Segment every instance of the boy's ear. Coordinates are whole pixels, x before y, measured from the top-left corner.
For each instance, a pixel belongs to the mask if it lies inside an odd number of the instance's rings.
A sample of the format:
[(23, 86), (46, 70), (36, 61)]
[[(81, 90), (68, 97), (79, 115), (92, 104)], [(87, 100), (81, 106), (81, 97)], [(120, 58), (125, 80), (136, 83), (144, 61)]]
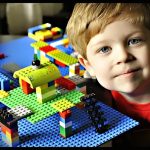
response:
[(78, 59), (80, 63), (89, 73), (93, 78), (95, 75), (94, 69), (93, 68), (89, 62), (89, 61), (84, 58), (79, 54), (78, 55)]

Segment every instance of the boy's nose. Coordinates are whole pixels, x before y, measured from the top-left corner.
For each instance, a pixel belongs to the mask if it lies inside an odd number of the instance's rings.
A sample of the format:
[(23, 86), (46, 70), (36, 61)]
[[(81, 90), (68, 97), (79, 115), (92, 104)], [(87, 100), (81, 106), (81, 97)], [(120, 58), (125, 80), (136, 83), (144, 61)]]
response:
[(116, 52), (115, 60), (115, 64), (126, 63), (131, 61), (134, 60), (134, 57), (131, 53), (127, 52), (129, 51), (124, 48), (119, 48)]

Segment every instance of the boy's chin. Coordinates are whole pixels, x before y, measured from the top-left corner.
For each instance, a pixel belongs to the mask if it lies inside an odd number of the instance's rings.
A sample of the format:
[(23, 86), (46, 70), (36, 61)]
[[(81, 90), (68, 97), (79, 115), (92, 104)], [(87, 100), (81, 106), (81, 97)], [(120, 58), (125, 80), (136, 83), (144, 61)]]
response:
[(126, 86), (128, 87), (119, 88), (114, 91), (118, 91), (122, 93), (131, 94), (136, 93), (137, 87), (139, 86), (130, 86), (132, 87)]

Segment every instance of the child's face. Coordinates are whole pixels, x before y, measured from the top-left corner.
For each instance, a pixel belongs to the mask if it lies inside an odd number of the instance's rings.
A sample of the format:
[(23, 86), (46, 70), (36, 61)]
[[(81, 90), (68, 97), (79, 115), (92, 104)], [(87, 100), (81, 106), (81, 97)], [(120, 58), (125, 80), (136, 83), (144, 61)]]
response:
[(135, 90), (138, 86), (138, 90), (140, 90), (140, 85), (147, 83), (150, 85), (150, 31), (143, 26), (132, 24), (126, 21), (116, 21), (106, 26), (104, 32), (100, 33), (93, 37), (91, 39), (87, 46), (87, 63), (84, 62), (86, 68), (91, 74), (96, 76), (100, 84), (107, 89), (112, 90), (117, 90), (117, 91), (130, 93), (135, 92)]

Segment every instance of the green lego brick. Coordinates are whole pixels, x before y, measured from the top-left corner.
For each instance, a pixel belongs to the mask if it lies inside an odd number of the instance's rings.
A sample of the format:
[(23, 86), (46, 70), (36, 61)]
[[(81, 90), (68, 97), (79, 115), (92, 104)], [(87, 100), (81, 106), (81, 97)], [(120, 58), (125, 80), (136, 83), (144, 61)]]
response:
[(48, 52), (47, 55), (54, 58), (55, 59), (65, 64), (65, 65), (69, 65), (67, 66), (74, 64), (78, 62), (78, 59), (75, 58), (59, 50), (53, 50), (55, 51)]
[(32, 93), (28, 95), (24, 94), (21, 88), (19, 87), (14, 89), (10, 91), (9, 92), (9, 96), (5, 98), (1, 98), (0, 101), (1, 102), (5, 104), (7, 106), (11, 108), (16, 106), (21, 105), (25, 106), (30, 109), (33, 113), (33, 114), (27, 117), (27, 120), (33, 124), (38, 122), (58, 112), (58, 110), (57, 110), (51, 106), (51, 103), (54, 102), (58, 101), (63, 98), (65, 98), (69, 101), (74, 104), (76, 104), (80, 102), (80, 97), (84, 95), (84, 94), (76, 90), (74, 90), (70, 92), (63, 95), (57, 97), (45, 103), (41, 104), (37, 102), (37, 100), (36, 93)]
[(60, 134), (64, 136), (64, 137), (68, 136), (72, 134), (72, 126), (71, 126), (67, 128), (63, 128), (61, 125), (60, 128)]
[(37, 41), (39, 42), (35, 42), (31, 44), (31, 48), (32, 47), (36, 49), (40, 49), (38, 48), (43, 47), (49, 45), (47, 43), (42, 41)]

